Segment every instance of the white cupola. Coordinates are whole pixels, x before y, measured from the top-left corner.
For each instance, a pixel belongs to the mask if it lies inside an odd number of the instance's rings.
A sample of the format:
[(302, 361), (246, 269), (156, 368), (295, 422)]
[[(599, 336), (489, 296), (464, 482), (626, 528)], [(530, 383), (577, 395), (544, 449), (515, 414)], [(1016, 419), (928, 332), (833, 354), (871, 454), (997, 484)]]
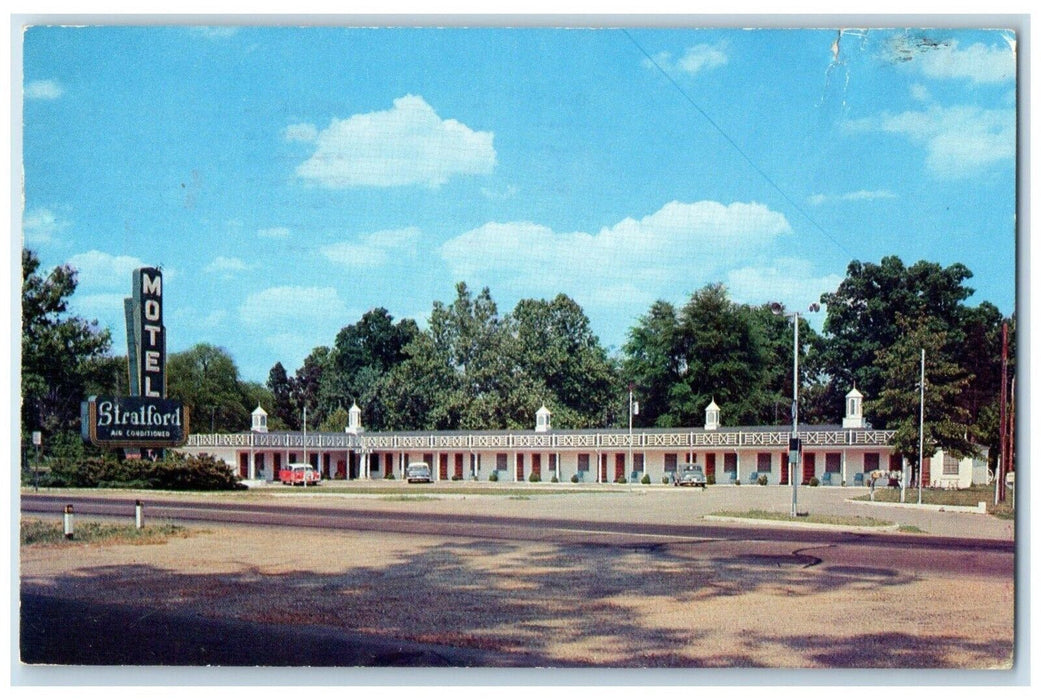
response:
[(267, 420), (268, 414), (258, 403), (258, 407), (252, 412), (251, 432), (264, 433), (268, 432)]
[(843, 428), (865, 428), (863, 413), (863, 396), (855, 387), (845, 396), (845, 416), (843, 419)]
[(361, 418), (361, 409), (353, 402), (351, 407), (348, 411), (348, 424), (346, 428), (346, 432), (354, 434), (362, 431)]
[(705, 410), (705, 430), (717, 430), (720, 423), (720, 408), (713, 399)]
[(535, 432), (545, 432), (551, 430), (551, 413), (544, 404), (540, 408), (536, 413), (536, 421)]

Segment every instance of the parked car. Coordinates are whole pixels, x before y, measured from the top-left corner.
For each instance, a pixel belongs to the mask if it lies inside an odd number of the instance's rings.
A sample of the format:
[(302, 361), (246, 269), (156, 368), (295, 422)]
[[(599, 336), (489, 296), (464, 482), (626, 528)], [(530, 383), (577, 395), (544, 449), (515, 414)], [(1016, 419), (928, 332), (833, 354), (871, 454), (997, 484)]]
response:
[(682, 466), (675, 484), (678, 486), (699, 486), (702, 488), (706, 488), (708, 482), (700, 465), (694, 464), (688, 464)]
[(321, 480), (321, 473), (311, 465), (306, 463), (290, 463), (279, 471), (279, 479), (282, 484), (289, 485), (299, 485), (306, 486), (319, 484)]
[(425, 462), (409, 463), (406, 469), (406, 481), (409, 483), (430, 483), (432, 479), (430, 467)]

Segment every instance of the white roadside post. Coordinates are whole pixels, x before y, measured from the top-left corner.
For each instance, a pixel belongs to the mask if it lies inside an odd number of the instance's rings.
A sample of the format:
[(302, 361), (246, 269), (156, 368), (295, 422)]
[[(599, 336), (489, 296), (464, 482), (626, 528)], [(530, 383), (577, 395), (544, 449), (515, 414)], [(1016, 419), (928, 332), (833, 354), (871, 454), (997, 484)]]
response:
[(63, 531), (66, 539), (73, 539), (74, 534), (73, 511), (72, 503), (65, 506), (63, 516)]

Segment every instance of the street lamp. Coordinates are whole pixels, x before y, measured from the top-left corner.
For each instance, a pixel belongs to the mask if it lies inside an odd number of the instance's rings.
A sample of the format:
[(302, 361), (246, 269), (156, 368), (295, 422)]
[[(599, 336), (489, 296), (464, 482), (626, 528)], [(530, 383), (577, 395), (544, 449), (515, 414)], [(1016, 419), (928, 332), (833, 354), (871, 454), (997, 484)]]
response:
[[(776, 315), (793, 318), (794, 332), (793, 355), (793, 391), (792, 414), (792, 430), (789, 445), (789, 475), (792, 485), (792, 497), (791, 518), (797, 518), (797, 494), (799, 457), (801, 449), (798, 431), (798, 398), (799, 376), (798, 367), (799, 345), (799, 311), (785, 312), (783, 304), (774, 302), (769, 305), (772, 313)], [(807, 309), (811, 312), (818, 312), (820, 308), (819, 304), (813, 302)]]

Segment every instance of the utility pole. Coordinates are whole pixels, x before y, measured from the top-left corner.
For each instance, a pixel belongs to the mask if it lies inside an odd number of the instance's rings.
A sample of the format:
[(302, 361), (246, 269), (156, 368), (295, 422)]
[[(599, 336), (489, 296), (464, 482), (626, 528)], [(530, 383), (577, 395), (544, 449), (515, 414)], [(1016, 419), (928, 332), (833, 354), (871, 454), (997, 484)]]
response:
[(999, 426), (999, 438), (1000, 442), (997, 493), (997, 502), (1003, 502), (1006, 496), (1005, 485), (1005, 475), (1007, 471), (1008, 459), (1008, 414), (1007, 410), (1008, 398), (1007, 386), (1008, 382), (1007, 372), (1008, 358), (1008, 325), (1006, 321), (1002, 326), (1001, 388), (1000, 393)]

